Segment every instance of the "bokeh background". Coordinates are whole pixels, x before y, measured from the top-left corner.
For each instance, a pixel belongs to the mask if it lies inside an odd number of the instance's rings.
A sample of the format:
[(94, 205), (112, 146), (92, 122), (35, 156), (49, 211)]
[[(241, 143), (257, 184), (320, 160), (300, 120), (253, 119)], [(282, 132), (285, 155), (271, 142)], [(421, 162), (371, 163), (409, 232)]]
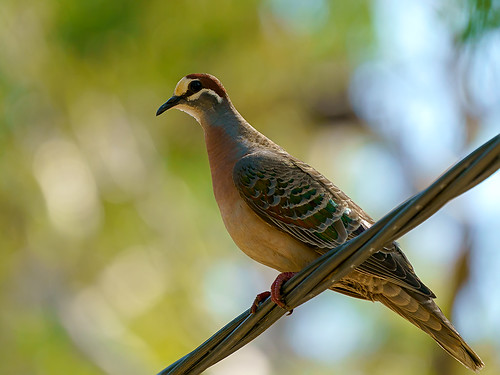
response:
[[(248, 0), (134, 1), (2, 0), (0, 18), (0, 374), (154, 374), (189, 351), (250, 305), (257, 293), (267, 289), (277, 273), (246, 258), (231, 241), (222, 224), (213, 196), (202, 131), (192, 118), (175, 110), (155, 119), (155, 111), (171, 94), (179, 78), (192, 72), (208, 72), (220, 77), (237, 108), (253, 125), (296, 156), (316, 166), (376, 218), (425, 187), (461, 157), (500, 131), (500, 1), (487, 0)], [(209, 374), (464, 374), (468, 373), (424, 334), (382, 306), (327, 292), (299, 308), (246, 347), (209, 370)], [(400, 241), (421, 278), (436, 292), (440, 306), (487, 364), (483, 375), (500, 373), (500, 179), (498, 174), (450, 204)]]

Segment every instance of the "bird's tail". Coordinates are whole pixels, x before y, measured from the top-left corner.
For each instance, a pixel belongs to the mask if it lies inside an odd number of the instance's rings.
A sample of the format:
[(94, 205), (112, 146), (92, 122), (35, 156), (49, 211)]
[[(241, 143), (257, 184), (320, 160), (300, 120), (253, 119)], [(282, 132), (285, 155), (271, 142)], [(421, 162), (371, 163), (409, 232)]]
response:
[(477, 372), (485, 365), (479, 357), (467, 344), (460, 336), (449, 320), (447, 319), (432, 298), (425, 296), (392, 283), (386, 283), (382, 294), (375, 294), (374, 298), (428, 334), (446, 351), (465, 366), (470, 369)]

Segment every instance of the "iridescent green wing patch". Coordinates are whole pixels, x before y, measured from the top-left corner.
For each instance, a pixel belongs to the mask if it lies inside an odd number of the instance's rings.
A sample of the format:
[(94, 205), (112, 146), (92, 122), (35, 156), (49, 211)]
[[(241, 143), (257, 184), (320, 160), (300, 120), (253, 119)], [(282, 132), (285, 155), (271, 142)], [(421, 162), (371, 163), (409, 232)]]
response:
[(239, 191), (241, 196), (260, 217), (303, 242), (318, 248), (332, 248), (346, 241), (350, 233), (359, 226), (351, 212), (342, 201), (336, 201), (332, 195), (324, 186), (302, 170), (286, 159), (278, 159), (275, 153), (260, 152), (246, 156), (236, 164), (233, 175), (235, 184)]

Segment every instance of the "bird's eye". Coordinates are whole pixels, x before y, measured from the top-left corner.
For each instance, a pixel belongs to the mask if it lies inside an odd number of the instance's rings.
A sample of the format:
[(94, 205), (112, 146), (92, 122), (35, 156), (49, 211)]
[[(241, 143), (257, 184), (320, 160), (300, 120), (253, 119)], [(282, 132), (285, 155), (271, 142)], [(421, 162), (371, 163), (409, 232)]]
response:
[(199, 81), (196, 80), (189, 83), (189, 90), (195, 93), (201, 90), (202, 89), (202, 85), (200, 81)]

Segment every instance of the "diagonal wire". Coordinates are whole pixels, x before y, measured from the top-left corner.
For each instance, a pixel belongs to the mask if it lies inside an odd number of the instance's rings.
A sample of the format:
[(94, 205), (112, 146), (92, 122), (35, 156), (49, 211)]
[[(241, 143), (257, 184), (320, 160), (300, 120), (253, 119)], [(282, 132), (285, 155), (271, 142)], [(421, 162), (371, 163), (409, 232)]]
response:
[[(362, 263), (374, 252), (402, 236), (426, 220), (451, 200), (472, 188), (497, 171), (500, 167), (500, 135), (497, 135), (471, 153), (447, 171), (431, 185), (394, 209), (360, 235), (328, 252), (309, 264), (283, 286), (283, 295), (289, 308), (295, 308), (327, 289)], [(197, 348), (161, 371), (158, 375), (192, 375), (200, 373), (231, 354), (254, 339), (287, 313), (268, 299), (259, 306), (258, 310), (254, 315), (247, 310), (234, 319)]]

